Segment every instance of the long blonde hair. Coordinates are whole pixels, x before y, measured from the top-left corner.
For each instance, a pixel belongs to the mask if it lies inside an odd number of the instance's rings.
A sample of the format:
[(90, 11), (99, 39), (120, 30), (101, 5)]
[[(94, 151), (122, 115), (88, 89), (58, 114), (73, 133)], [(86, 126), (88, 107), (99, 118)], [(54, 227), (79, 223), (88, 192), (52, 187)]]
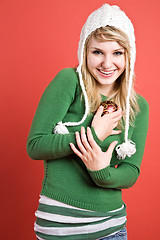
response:
[[(98, 41), (103, 41), (101, 42), (110, 41), (115, 41), (124, 48), (125, 52), (125, 55), (126, 67), (124, 71), (119, 77), (116, 81), (113, 89), (114, 93), (110, 96), (108, 96), (108, 100), (111, 100), (110, 99), (114, 102), (120, 107), (121, 107), (124, 112), (123, 118), (122, 119), (118, 126), (119, 128), (124, 126), (125, 120), (126, 100), (128, 91), (128, 87), (130, 68), (130, 46), (128, 36), (122, 31), (121, 30), (111, 26), (105, 26), (107, 27), (102, 27), (97, 29), (89, 35), (85, 43), (83, 57), (82, 74), (85, 87), (88, 98), (90, 109), (91, 112), (95, 112), (99, 106), (101, 102), (101, 94), (99, 93), (97, 81), (95, 79), (91, 74), (88, 69), (87, 64), (87, 53), (89, 44), (92, 37), (93, 37)], [(133, 82), (130, 97), (130, 124), (132, 125), (133, 122), (135, 118), (136, 114), (139, 110), (139, 107), (137, 101), (137, 95), (134, 89), (134, 81), (135, 77), (133, 77)]]

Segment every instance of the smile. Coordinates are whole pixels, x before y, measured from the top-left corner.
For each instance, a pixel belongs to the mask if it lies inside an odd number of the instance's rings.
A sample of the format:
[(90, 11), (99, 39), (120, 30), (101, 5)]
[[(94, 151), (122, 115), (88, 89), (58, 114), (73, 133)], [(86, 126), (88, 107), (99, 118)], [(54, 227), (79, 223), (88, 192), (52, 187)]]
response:
[(104, 71), (100, 69), (97, 69), (99, 72), (107, 76), (111, 76), (114, 72), (115, 70), (108, 71)]

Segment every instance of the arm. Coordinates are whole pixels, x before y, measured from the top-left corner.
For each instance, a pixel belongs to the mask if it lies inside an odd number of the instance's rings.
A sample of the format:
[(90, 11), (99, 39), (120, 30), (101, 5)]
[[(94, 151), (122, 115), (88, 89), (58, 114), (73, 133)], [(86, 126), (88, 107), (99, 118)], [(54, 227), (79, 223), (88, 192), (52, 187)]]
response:
[[(37, 108), (27, 140), (27, 152), (31, 159), (40, 160), (44, 159), (47, 160), (51, 160), (67, 156), (73, 153), (69, 145), (70, 142), (76, 144), (75, 136), (75, 132), (71, 132), (68, 134), (53, 134), (53, 130), (57, 123), (63, 120), (71, 105), (74, 101), (76, 96), (77, 85), (79, 89), (79, 84), (76, 72), (72, 69), (64, 69), (59, 72), (55, 78), (53, 79), (44, 92), (41, 98)], [(100, 145), (103, 144), (95, 135), (96, 140)]]
[(103, 169), (99, 171), (92, 171), (88, 170), (91, 177), (96, 184), (101, 187), (114, 188), (120, 189), (132, 187), (136, 181), (140, 173), (140, 169), (141, 163), (143, 156), (146, 138), (147, 134), (148, 126), (148, 121), (149, 109), (148, 104), (141, 96), (140, 99), (139, 103), (140, 111), (137, 115), (133, 132), (131, 139), (136, 143), (136, 153), (131, 157), (127, 157), (119, 163), (117, 168), (114, 168), (114, 166), (110, 165)]
[[(136, 143), (137, 149), (136, 153), (131, 157), (127, 157), (119, 163), (117, 168), (114, 168), (112, 164), (110, 164), (112, 154), (114, 147), (114, 142), (112, 142), (106, 152), (102, 152), (102, 151), (96, 143), (93, 138), (91, 131), (87, 131), (87, 138), (86, 138), (83, 130), (81, 133), (81, 140), (77, 132), (77, 143), (80, 150), (79, 152), (74, 146), (75, 145), (71, 145), (72, 149), (82, 160), (85, 164), (90, 175), (93, 181), (99, 186), (105, 188), (114, 188), (118, 189), (127, 188), (131, 187), (136, 181), (139, 175), (140, 171), (140, 167), (143, 155), (148, 126), (148, 105), (146, 101), (142, 98), (139, 103), (140, 111), (136, 117), (135, 125), (132, 136), (132, 140)], [(113, 158), (117, 158), (116, 157), (115, 151)]]
[(53, 79), (44, 92), (41, 98), (33, 120), (32, 124), (27, 141), (27, 152), (29, 156), (33, 159), (47, 159), (47, 160), (51, 159), (58, 158), (72, 154), (72, 152), (69, 146), (70, 141), (75, 142), (75, 133), (64, 134), (66, 135), (53, 134), (53, 130), (57, 123), (63, 119), (67, 112), (75, 97), (76, 87), (77, 83), (78, 83), (75, 71), (72, 69), (64, 69), (59, 72), (55, 78)]
[(90, 171), (88, 168), (88, 171), (93, 181), (100, 187), (107, 188), (124, 189), (129, 188), (133, 186), (137, 180), (140, 172), (139, 168), (138, 168), (130, 163), (124, 164), (126, 163), (120, 163), (117, 168), (111, 167), (110, 165), (103, 169), (99, 171)]

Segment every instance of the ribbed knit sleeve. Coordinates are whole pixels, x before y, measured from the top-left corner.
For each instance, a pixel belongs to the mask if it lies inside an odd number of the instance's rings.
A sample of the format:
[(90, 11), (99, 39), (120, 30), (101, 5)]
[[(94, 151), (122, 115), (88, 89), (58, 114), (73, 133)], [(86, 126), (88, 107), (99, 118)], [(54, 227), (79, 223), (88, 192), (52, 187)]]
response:
[(59, 121), (62, 121), (68, 110), (70, 106), (73, 102), (75, 97), (78, 81), (75, 70), (71, 68), (68, 68), (61, 70), (48, 86), (44, 92), (41, 98), (36, 111), (27, 140), (27, 152), (31, 159), (44, 159), (46, 160), (58, 158), (69, 155), (73, 153), (69, 145), (70, 141), (76, 144), (75, 139), (75, 133), (63, 134), (53, 134), (53, 130), (56, 125)]
[(112, 164), (105, 168), (101, 170), (97, 171), (90, 171), (88, 168), (88, 171), (92, 179), (96, 184), (97, 185), (104, 188), (114, 188), (119, 189), (128, 188), (134, 185), (140, 173), (140, 168), (143, 155), (147, 133), (148, 127), (148, 123), (149, 109), (148, 104), (145, 99), (140, 96), (139, 95), (138, 104), (139, 102), (140, 111), (137, 115), (136, 117), (135, 124), (131, 138), (136, 144), (136, 153), (130, 157), (126, 157), (126, 159), (119, 161), (118, 167), (116, 169)]
[[(51, 82), (45, 90), (40, 100), (32, 122), (31, 128), (27, 140), (27, 152), (30, 158), (37, 160), (52, 160), (58, 158), (65, 157), (73, 153), (70, 147), (69, 143), (73, 143), (77, 145), (75, 138), (75, 130), (80, 132), (80, 128), (82, 125), (86, 127), (90, 126), (90, 122), (93, 116), (90, 115), (88, 119), (85, 124), (80, 125), (76, 128), (69, 131), (69, 134), (54, 134), (53, 130), (57, 123), (61, 121), (64, 122), (63, 120), (66, 115), (68, 116), (68, 112), (70, 107), (74, 104), (78, 112), (70, 112), (70, 118), (67, 120), (73, 122), (72, 116), (76, 118), (76, 122), (81, 120), (85, 110), (84, 101), (80, 101), (81, 97), (80, 98), (82, 92), (79, 83), (78, 77), (75, 69), (71, 68), (68, 68), (61, 70)], [(99, 140), (93, 128), (91, 128), (95, 140), (99, 146), (103, 148), (106, 144)], [(81, 108), (81, 110), (78, 109)]]

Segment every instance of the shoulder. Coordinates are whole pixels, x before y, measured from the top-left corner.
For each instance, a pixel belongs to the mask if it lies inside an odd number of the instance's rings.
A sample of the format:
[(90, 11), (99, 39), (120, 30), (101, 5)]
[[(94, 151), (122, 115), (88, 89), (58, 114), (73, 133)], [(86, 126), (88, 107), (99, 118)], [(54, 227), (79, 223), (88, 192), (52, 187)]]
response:
[(53, 80), (54, 82), (56, 79), (60, 79), (64, 82), (67, 81), (68, 83), (72, 82), (76, 82), (74, 83), (78, 82), (78, 76), (75, 68), (65, 68), (61, 70), (60, 70), (58, 74), (57, 74)]
[(78, 80), (78, 76), (75, 68), (65, 68), (61, 70), (56, 74), (56, 75), (51, 81), (47, 87), (47, 90), (52, 90), (54, 89), (56, 91), (75, 91), (76, 87), (77, 89)]
[(144, 97), (139, 94), (137, 94), (137, 100), (140, 110), (141, 111), (145, 111), (143, 110), (147, 111), (146, 110), (148, 111), (149, 109), (149, 105), (147, 101)]
[(65, 68), (61, 70), (60, 70), (57, 75), (53, 78), (46, 88), (43, 93), (43, 96), (48, 97), (49, 97), (53, 98), (53, 94), (55, 96), (59, 95), (60, 96), (66, 96), (66, 95), (74, 97), (72, 96), (74, 96), (77, 89), (78, 80), (78, 76), (76, 72), (76, 69), (72, 68)]
[(137, 101), (139, 108), (139, 110), (136, 116), (137, 121), (139, 121), (140, 122), (142, 120), (143, 125), (145, 121), (147, 124), (149, 117), (149, 107), (148, 103), (145, 98), (138, 94), (137, 95)]

